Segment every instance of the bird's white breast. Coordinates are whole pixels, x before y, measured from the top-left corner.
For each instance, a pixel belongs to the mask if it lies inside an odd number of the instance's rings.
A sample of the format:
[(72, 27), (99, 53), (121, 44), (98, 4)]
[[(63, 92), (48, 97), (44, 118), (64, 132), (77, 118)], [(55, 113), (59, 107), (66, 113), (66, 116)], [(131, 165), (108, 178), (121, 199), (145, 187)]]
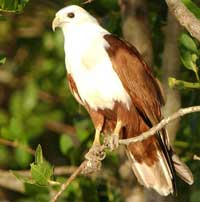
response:
[(75, 82), (80, 96), (83, 102), (86, 102), (92, 108), (96, 110), (108, 108), (112, 110), (116, 101), (121, 102), (129, 109), (131, 100), (128, 94), (124, 88), (118, 76), (114, 70), (112, 64), (108, 55), (105, 49), (108, 44), (104, 39), (102, 35), (109, 34), (107, 31), (98, 26), (97, 26), (96, 30), (89, 25), (82, 28), (70, 28), (65, 34), (65, 59), (67, 71), (71, 74)]

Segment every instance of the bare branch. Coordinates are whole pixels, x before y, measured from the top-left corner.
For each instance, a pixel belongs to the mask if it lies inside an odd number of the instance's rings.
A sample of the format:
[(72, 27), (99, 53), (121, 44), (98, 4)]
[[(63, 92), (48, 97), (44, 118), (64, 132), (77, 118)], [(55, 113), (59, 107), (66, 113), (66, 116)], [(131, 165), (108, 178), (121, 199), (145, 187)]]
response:
[(2, 170), (0, 168), (0, 187), (1, 187), (11, 190), (22, 193), (26, 192), (25, 191), (25, 190), (23, 182), (22, 182), (15, 177), (11, 172)]
[(200, 21), (195, 17), (193, 13), (191, 13), (183, 3), (179, 0), (166, 0), (166, 2), (169, 8), (172, 13), (177, 19), (181, 25), (185, 27), (189, 33), (199, 41), (200, 41)]
[(56, 202), (58, 198), (62, 193), (71, 183), (83, 170), (86, 166), (87, 165), (87, 161), (86, 160), (81, 163), (81, 164), (75, 171), (68, 179), (66, 182), (62, 184), (60, 189), (56, 194), (51, 200), (50, 202)]
[(178, 118), (187, 114), (200, 111), (200, 106), (191, 106), (193, 107), (184, 108), (180, 109), (176, 112), (170, 116), (164, 119), (158, 124), (153, 127), (149, 130), (143, 133), (138, 136), (132, 138), (121, 140), (119, 140), (119, 144), (123, 144), (128, 145), (128, 144), (140, 141), (142, 141), (155, 134), (169, 123)]
[(17, 147), (21, 148), (25, 151), (33, 155), (34, 156), (35, 155), (35, 151), (31, 148), (26, 145), (20, 143), (16, 141), (11, 141), (1, 138), (0, 139), (0, 144), (3, 145), (4, 145), (16, 148)]

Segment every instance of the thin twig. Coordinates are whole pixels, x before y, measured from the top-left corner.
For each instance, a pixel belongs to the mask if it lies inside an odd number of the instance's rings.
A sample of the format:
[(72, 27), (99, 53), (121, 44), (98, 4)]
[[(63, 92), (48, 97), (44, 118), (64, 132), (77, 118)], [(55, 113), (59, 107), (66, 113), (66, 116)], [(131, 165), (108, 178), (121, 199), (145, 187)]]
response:
[(81, 164), (75, 171), (68, 179), (65, 183), (62, 184), (60, 189), (56, 194), (51, 200), (50, 202), (56, 202), (58, 198), (62, 193), (71, 183), (81, 172), (85, 167), (87, 163), (86, 159), (85, 162), (84, 160)]
[(181, 0), (166, 0), (166, 2), (169, 8), (172, 13), (177, 19), (181, 25), (185, 27), (189, 33), (199, 41), (200, 41), (200, 21), (196, 18), (194, 14), (190, 12), (187, 8), (182, 2)]
[(193, 107), (184, 108), (180, 109), (176, 112), (170, 116), (164, 119), (158, 124), (153, 127), (149, 130), (145, 132), (144, 132), (138, 136), (131, 138), (127, 139), (119, 140), (119, 144), (123, 144), (128, 145), (128, 144), (140, 141), (142, 141), (150, 137), (151, 136), (152, 136), (157, 133), (156, 132), (160, 130), (170, 122), (178, 118), (179, 117), (183, 116), (187, 114), (200, 111), (200, 106), (191, 106)]
[(169, 77), (168, 79), (169, 85), (171, 88), (175, 88), (188, 89), (200, 89), (200, 82), (189, 82), (181, 80), (178, 80), (172, 77)]
[(7, 139), (0, 138), (0, 144), (3, 145), (4, 145), (16, 148), (17, 147), (21, 148), (25, 151), (33, 155), (34, 156), (35, 155), (35, 151), (31, 148), (27, 146), (16, 141), (12, 142), (14, 141), (5, 140)]

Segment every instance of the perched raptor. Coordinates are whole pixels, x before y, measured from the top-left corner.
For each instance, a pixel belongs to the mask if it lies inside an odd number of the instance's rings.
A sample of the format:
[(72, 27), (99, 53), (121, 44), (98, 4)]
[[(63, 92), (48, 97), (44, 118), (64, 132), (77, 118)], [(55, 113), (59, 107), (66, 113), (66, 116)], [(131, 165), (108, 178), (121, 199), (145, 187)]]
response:
[[(149, 129), (160, 122), (162, 118), (160, 107), (164, 104), (161, 87), (153, 75), (150, 68), (147, 66), (134, 46), (123, 40), (113, 35), (99, 25), (96, 19), (85, 10), (78, 6), (72, 5), (62, 9), (57, 12), (52, 24), (53, 28), (59, 27), (63, 30), (64, 38), (65, 61), (69, 85), (72, 93), (78, 102), (85, 107), (90, 115), (96, 130), (94, 142), (92, 147), (86, 157), (92, 160), (93, 148), (100, 146), (100, 133), (110, 137), (112, 147), (116, 147), (118, 137), (123, 138), (130, 138), (136, 136)], [(193, 184), (193, 178), (192, 174), (188, 168), (171, 149), (167, 135), (167, 131), (163, 129), (153, 136), (141, 142), (133, 143), (125, 147), (134, 173), (141, 184), (148, 188), (152, 188), (162, 195), (167, 195), (175, 192), (175, 171), (183, 180), (189, 184)]]

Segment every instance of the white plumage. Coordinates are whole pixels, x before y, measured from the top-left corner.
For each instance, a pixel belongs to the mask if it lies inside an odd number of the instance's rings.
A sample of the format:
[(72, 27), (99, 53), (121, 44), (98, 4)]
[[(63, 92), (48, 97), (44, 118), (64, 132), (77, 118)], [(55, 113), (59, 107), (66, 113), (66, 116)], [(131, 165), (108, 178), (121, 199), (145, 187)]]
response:
[[(121, 102), (125, 104), (128, 109), (129, 109), (131, 101), (130, 97), (125, 90), (117, 74), (113, 69), (112, 64), (108, 55), (105, 49), (108, 45), (103, 36), (110, 33), (104, 29), (98, 24), (96, 20), (93, 20), (93, 17), (88, 16), (88, 23), (75, 23), (76, 26), (71, 25), (62, 27), (64, 35), (64, 40), (65, 60), (66, 64), (67, 72), (71, 74), (79, 90), (79, 94), (83, 102), (86, 102), (91, 108), (96, 110), (97, 108), (102, 109), (108, 108), (109, 109), (113, 109), (115, 101)], [(72, 7), (76, 9), (76, 5)], [(62, 14), (60, 12), (56, 15)], [(70, 8), (71, 11), (71, 5)]]

